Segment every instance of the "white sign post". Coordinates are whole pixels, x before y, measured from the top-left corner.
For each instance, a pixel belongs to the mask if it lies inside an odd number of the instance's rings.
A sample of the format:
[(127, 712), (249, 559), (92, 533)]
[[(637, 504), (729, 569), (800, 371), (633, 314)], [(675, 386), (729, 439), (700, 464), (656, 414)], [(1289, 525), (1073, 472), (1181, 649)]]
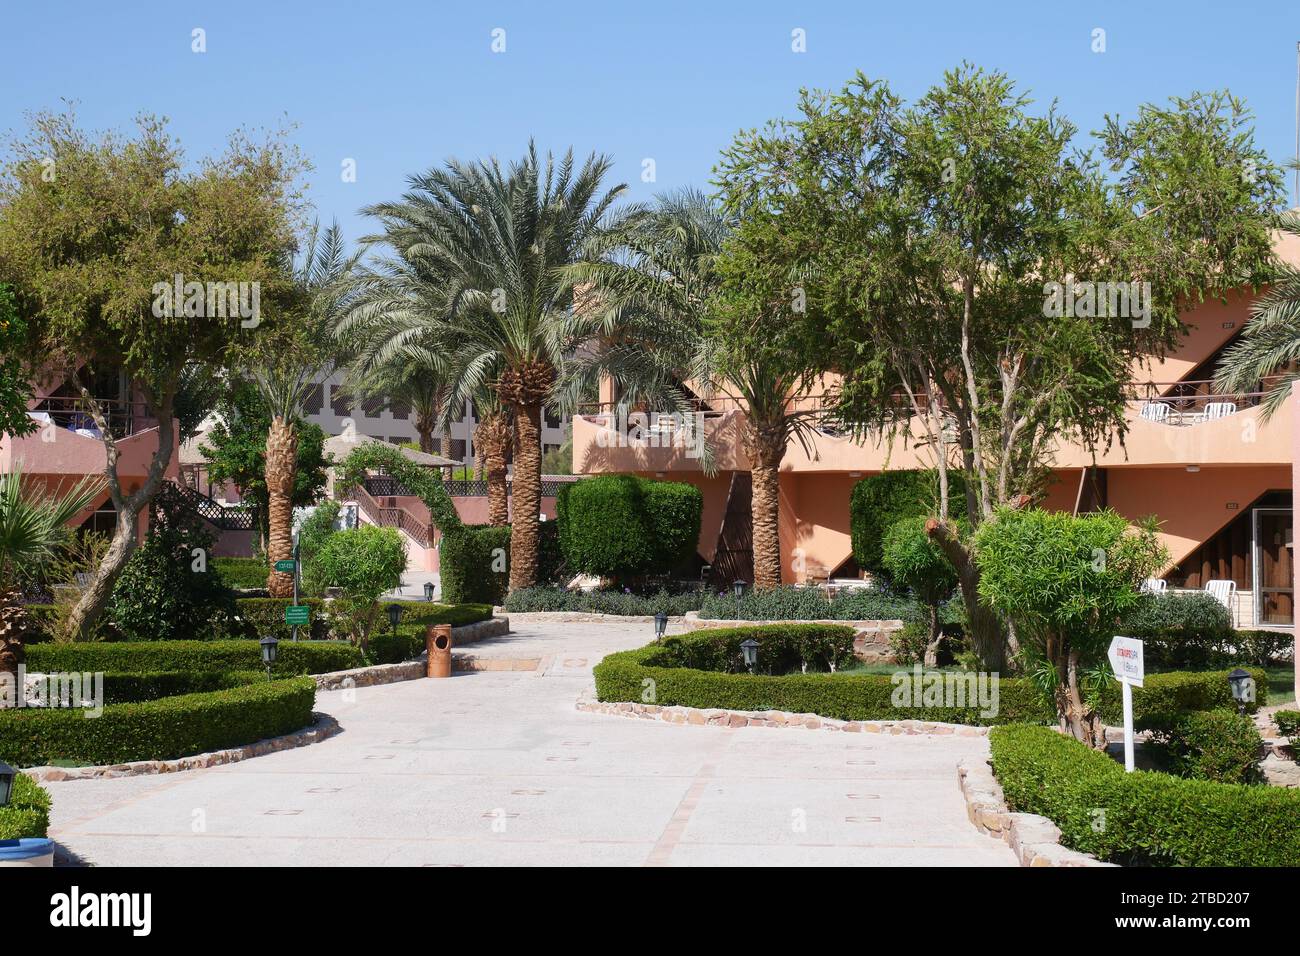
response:
[(1125, 768), (1128, 773), (1135, 770), (1134, 753), (1132, 699), (1132, 686), (1143, 686), (1144, 674), (1143, 641), (1115, 635), (1108, 649), (1108, 657), (1115, 676), (1122, 686)]

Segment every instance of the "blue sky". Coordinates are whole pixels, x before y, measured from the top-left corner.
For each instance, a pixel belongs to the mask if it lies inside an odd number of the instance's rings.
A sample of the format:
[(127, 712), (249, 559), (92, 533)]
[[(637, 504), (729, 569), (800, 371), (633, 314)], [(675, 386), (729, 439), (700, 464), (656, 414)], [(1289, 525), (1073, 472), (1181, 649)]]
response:
[[(858, 69), (888, 80), (904, 97), (916, 97), (962, 59), (1007, 71), (1041, 101), (1057, 98), (1064, 113), (1085, 130), (1096, 129), (1107, 112), (1130, 117), (1139, 103), (1226, 85), (1256, 111), (1259, 141), (1275, 160), (1294, 152), (1296, 41), (1300, 39), (1300, 4), (1180, 2), (807, 2), (787, 0), (520, 3), (348, 2), (11, 2), (0, 37), (0, 129), (22, 129), (25, 110), (61, 108), (60, 98), (76, 100), (83, 126), (125, 128), (139, 110), (165, 114), (192, 156), (218, 150), (231, 128), (297, 122), (296, 142), (315, 165), (308, 191), (322, 219), (338, 218), (350, 238), (369, 228), (356, 210), (368, 203), (401, 195), (406, 176), (452, 157), (519, 156), (531, 135), (542, 148), (608, 151), (634, 199), (683, 185), (707, 186), (717, 155), (737, 131), (791, 111), (800, 86), (838, 87)], [(191, 30), (206, 30), (207, 53), (191, 52)], [(356, 159), (357, 182), (341, 181), (343, 159)], [(805, 30), (807, 52), (791, 52), (791, 32)], [(1106, 30), (1106, 52), (1091, 52), (1093, 29)], [(641, 182), (643, 159), (655, 160), (656, 183)], [(505, 53), (492, 53), (492, 30), (505, 30)]]

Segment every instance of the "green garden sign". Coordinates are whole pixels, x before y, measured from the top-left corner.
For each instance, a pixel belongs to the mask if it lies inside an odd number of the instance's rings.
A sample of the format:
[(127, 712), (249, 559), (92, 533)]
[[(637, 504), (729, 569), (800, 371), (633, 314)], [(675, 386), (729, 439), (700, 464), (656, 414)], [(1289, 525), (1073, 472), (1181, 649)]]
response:
[(309, 606), (303, 605), (290, 605), (285, 608), (284, 617), (285, 623), (289, 625), (307, 625), (309, 621), (310, 610)]
[(294, 573), (296, 564), (295, 559), (284, 559), (282, 560), (277, 560), (274, 565), (275, 572)]

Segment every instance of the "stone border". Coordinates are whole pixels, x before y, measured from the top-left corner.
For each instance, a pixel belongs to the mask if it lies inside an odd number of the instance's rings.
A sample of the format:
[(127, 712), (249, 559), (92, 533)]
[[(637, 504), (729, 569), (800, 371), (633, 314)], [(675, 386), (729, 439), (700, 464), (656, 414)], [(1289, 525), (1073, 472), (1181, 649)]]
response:
[(761, 711), (741, 711), (653, 705), (630, 702), (604, 702), (584, 697), (576, 701), (575, 708), (581, 712), (664, 721), (669, 723), (701, 726), (758, 727), (911, 735), (978, 737), (988, 736), (989, 727), (914, 720), (870, 720), (848, 721), (807, 713), (796, 713), (773, 710)]
[(315, 721), (311, 726), (289, 734), (262, 740), (242, 746), (169, 760), (128, 762), (119, 764), (69, 768), (44, 766), (26, 769), (24, 772), (40, 783), (72, 780), (121, 777), (171, 773), (229, 764), (272, 753), (318, 743), (340, 732), (341, 728), (333, 717), (325, 713), (314, 712)]
[(1098, 860), (1093, 856), (1060, 845), (1060, 829), (1048, 818), (1034, 814), (1010, 812), (1003, 792), (987, 760), (967, 758), (959, 762), (957, 769), (958, 781), (966, 806), (968, 818), (975, 827), (986, 835), (1003, 840), (1009, 845), (1021, 866), (1034, 867), (1113, 867), (1117, 865)]
[(485, 620), (452, 628), (452, 643), (453, 647), (474, 643), (485, 639), (502, 636), (510, 633), (510, 619), (503, 615), (494, 617)]
[[(318, 690), (327, 691), (373, 686), (424, 678), (426, 673), (426, 654), (422, 653), (417, 659), (392, 664), (374, 665), (314, 675)], [(455, 667), (458, 656), (453, 653), (459, 645), (475, 643), (490, 638), (510, 633), (509, 617), (494, 617), (488, 620), (452, 628), (453, 669), (471, 670), (489, 668)]]

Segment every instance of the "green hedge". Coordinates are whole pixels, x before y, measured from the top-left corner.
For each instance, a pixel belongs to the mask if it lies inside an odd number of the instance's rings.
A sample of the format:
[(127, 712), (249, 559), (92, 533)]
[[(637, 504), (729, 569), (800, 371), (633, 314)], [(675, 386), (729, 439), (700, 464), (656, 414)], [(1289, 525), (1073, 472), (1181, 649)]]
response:
[[(609, 655), (594, 668), (598, 698), (603, 701), (626, 701), (673, 706), (751, 710), (773, 709), (819, 715), (846, 720), (890, 720), (915, 719), (979, 725), (1013, 722), (1047, 722), (1055, 718), (1041, 693), (1030, 680), (1009, 678), (999, 680), (998, 714), (984, 717), (977, 702), (964, 707), (929, 707), (895, 706), (893, 701), (896, 685), (891, 675), (845, 673), (769, 676), (696, 669), (687, 663), (739, 668), (739, 642), (751, 637), (759, 642), (760, 669), (775, 645), (783, 645), (777, 656), (789, 659), (792, 643), (852, 641), (852, 630), (843, 626), (813, 624), (805, 625), (775, 625), (701, 630), (638, 649)], [(653, 699), (645, 697), (652, 689)]]
[(829, 600), (821, 588), (788, 585), (782, 586), (764, 590), (748, 589), (738, 602), (730, 591), (707, 595), (701, 604), (700, 617), (705, 619), (726, 620), (906, 620), (920, 615), (919, 606), (915, 600), (881, 588), (854, 588), (840, 590)]
[[(1172, 672), (1146, 675), (1143, 687), (1133, 689), (1134, 723), (1137, 730), (1158, 730), (1172, 727), (1186, 713), (1236, 707), (1227, 678), (1229, 670), (1194, 672)], [(1117, 681), (1107, 680), (1094, 701), (1105, 722), (1114, 726), (1122, 724), (1122, 689)], [(1250, 712), (1267, 703), (1267, 673), (1260, 669), (1248, 669), (1255, 681), (1256, 701), (1246, 707)]]
[(1293, 738), (1300, 736), (1300, 711), (1292, 710), (1279, 710), (1273, 713), (1272, 718), (1282, 736)]
[(136, 703), (166, 697), (220, 690), (266, 680), (265, 671), (167, 671), (145, 672), (105, 672), (103, 676), (104, 704)]
[[(248, 639), (259, 639), (266, 636), (274, 636), (282, 642), (292, 640), (293, 627), (284, 622), (285, 608), (293, 604), (292, 599), (266, 598), (238, 598), (235, 603), (238, 620), (232, 624), (232, 636)], [(310, 628), (298, 627), (299, 639), (324, 640), (330, 638), (331, 630), (328, 606), (323, 599), (301, 597), (298, 604), (310, 607)]]
[(1139, 602), (1120, 625), (1120, 633), (1144, 640), (1144, 658), (1148, 668), (1176, 668), (1180, 669), (1225, 666), (1267, 665), (1291, 659), (1294, 644), (1293, 636), (1285, 632), (1254, 630), (1233, 630), (1230, 612), (1209, 594), (1199, 592), (1141, 596)]
[(171, 759), (246, 744), (298, 730), (311, 724), (316, 682), (304, 676), (215, 691), (105, 707), (98, 718), (88, 718), (79, 710), (49, 709), (20, 709), (0, 711), (0, 759), (24, 768), (64, 760), (81, 764), (112, 764), (130, 761)]
[(601, 475), (563, 486), (557, 496), (557, 518), (560, 545), (568, 567), (575, 572), (619, 579), (671, 573), (681, 567), (696, 553), (704, 498), (699, 489), (690, 483), (652, 480), (630, 475)]
[[(454, 532), (444, 536), (439, 546), (439, 564), (442, 600), (447, 604), (479, 604), (500, 605), (508, 592), (511, 531), (510, 526), (476, 525), (462, 525)], [(539, 528), (538, 584), (553, 584), (566, 574), (559, 544), (558, 529), (555, 522), (541, 522)]]
[(384, 617), (381, 629), (371, 634), (369, 642), (369, 658), (372, 664), (397, 663), (417, 657), (424, 651), (427, 627), (436, 624), (449, 624), (454, 628), (487, 620), (492, 617), (493, 609), (490, 605), (478, 604), (451, 606), (424, 602), (398, 601), (384, 603), (385, 610), (390, 604), (399, 604), (404, 610), (402, 620), (394, 634)]
[(1012, 810), (1043, 815), (1057, 823), (1065, 845), (1120, 864), (1190, 866), (1300, 866), (1300, 790), (1218, 783), (1140, 771), (1129, 774), (1113, 759), (1047, 727), (1010, 726), (996, 728), (990, 734), (993, 767)]
[[(187, 641), (64, 643), (38, 645), (27, 649), (27, 669), (31, 672), (121, 672), (140, 673), (174, 671), (202, 672), (253, 671), (263, 668), (258, 642), (250, 640), (226, 640), (222, 641)], [(359, 667), (364, 663), (360, 650), (349, 643), (330, 641), (281, 641), (273, 673), (281, 676), (322, 673)]]
[[(853, 555), (860, 568), (875, 573), (883, 572), (882, 557), (883, 540), (888, 529), (900, 519), (934, 515), (937, 511), (939, 498), (937, 470), (899, 470), (884, 472), (864, 478), (853, 485), (849, 503), (850, 530)], [(965, 509), (965, 485), (962, 475), (949, 471), (950, 514), (963, 514)]]
[(1172, 724), (1156, 732), (1147, 744), (1146, 751), (1154, 757), (1160, 768), (1181, 777), (1229, 783), (1254, 784), (1264, 780), (1259, 764), (1263, 756), (1261, 736), (1252, 718), (1233, 710), (1220, 709), (1186, 714)]
[(28, 838), (46, 837), (49, 821), (50, 798), (47, 792), (28, 776), (19, 773), (15, 777), (9, 804), (0, 808), (0, 840), (14, 840)]
[(219, 573), (222, 580), (229, 587), (235, 589), (266, 589), (269, 569), (267, 561), (261, 558), (251, 557), (223, 557), (213, 559), (212, 563)]
[(518, 589), (508, 595), (504, 602), (505, 611), (516, 613), (569, 611), (631, 616), (655, 615), (661, 611), (676, 616), (701, 609), (708, 595), (702, 591), (690, 591), (674, 594), (664, 590), (645, 595), (615, 589), (571, 590), (560, 587), (539, 586)]

